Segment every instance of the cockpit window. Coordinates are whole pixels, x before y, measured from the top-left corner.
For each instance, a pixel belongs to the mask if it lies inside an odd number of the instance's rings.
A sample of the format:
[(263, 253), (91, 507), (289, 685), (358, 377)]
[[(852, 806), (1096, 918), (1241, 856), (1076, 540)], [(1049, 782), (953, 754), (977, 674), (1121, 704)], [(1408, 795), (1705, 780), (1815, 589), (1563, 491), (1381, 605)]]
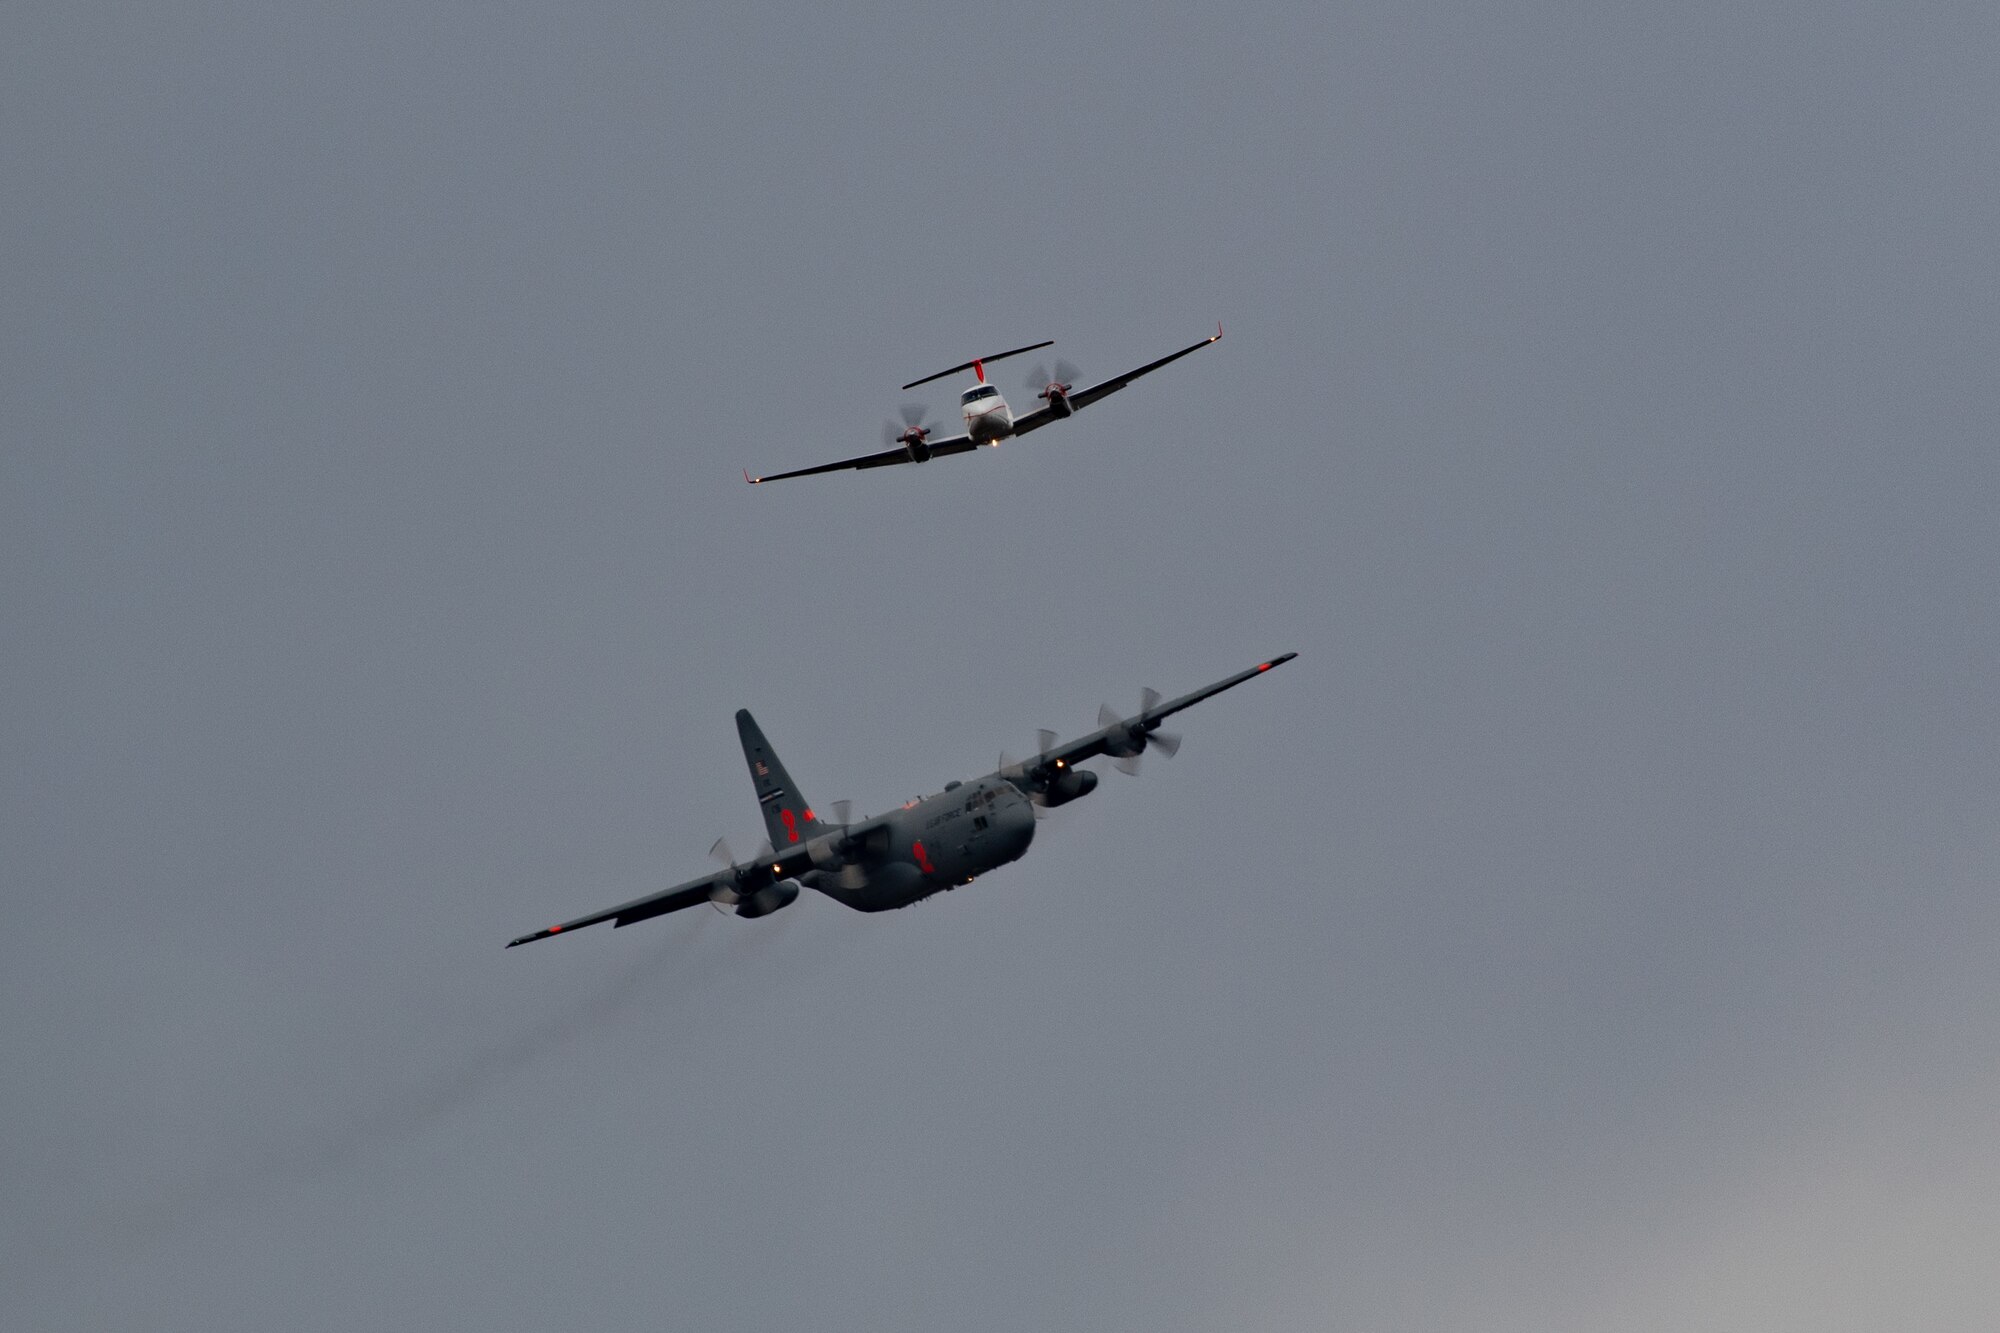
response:
[(962, 403), (966, 404), (992, 397), (997, 396), (998, 392), (997, 388), (991, 385), (979, 385), (965, 391), (962, 395)]

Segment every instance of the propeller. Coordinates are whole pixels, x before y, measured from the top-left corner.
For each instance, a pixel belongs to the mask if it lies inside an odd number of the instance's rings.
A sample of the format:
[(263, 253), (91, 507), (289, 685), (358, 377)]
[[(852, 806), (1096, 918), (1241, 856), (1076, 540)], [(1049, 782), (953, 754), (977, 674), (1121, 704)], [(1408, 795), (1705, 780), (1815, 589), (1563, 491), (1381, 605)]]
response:
[(929, 409), (925, 404), (914, 402), (905, 402), (897, 409), (904, 425), (899, 429), (894, 419), (884, 421), (883, 442), (889, 446), (907, 445), (914, 439), (922, 441), (937, 429), (938, 422), (924, 420)]
[(729, 886), (718, 886), (710, 892), (710, 903), (718, 910), (726, 913), (740, 901), (743, 869), (737, 866), (725, 835), (717, 839), (710, 849), (709, 855), (731, 870), (736, 880), (736, 884)]
[(1079, 369), (1065, 359), (1059, 358), (1055, 361), (1053, 375), (1042, 363), (1036, 363), (1031, 369), (1025, 386), (1046, 401), (1054, 390), (1058, 390), (1066, 395), (1073, 389), (1075, 380), (1081, 375)]
[[(1170, 758), (1177, 754), (1183, 741), (1179, 734), (1158, 729), (1159, 723), (1155, 719), (1148, 733), (1148, 745), (1161, 751), (1165, 756)], [(1141, 690), (1142, 713), (1150, 714), (1160, 703), (1162, 696), (1156, 689), (1147, 686)]]
[(1112, 756), (1114, 766), (1129, 776), (1139, 773), (1141, 755), (1149, 748), (1155, 748), (1168, 758), (1178, 753), (1182, 740), (1178, 734), (1159, 730), (1159, 720), (1149, 720), (1148, 716), (1162, 698), (1158, 691), (1148, 687), (1141, 691), (1141, 706), (1139, 712), (1129, 719), (1120, 717), (1108, 703), (1100, 706), (1098, 717), (1099, 726), (1107, 730), (1106, 753)]
[(1044, 821), (1063, 818), (1059, 810), (1043, 803), (1046, 785), (1055, 774), (1048, 757), (1058, 738), (1058, 732), (1042, 727), (1036, 731), (1037, 751), (1024, 761), (1003, 748), (998, 757), (998, 772), (1000, 776), (1016, 783), (1029, 795), (1034, 818)]
[(718, 911), (731, 912), (742, 899), (744, 882), (751, 872), (769, 861), (774, 852), (768, 839), (761, 841), (755, 859), (748, 863), (737, 864), (725, 835), (716, 839), (708, 854), (731, 871), (733, 883), (715, 887), (710, 894), (710, 902)]
[[(866, 887), (868, 880), (867, 871), (859, 858), (860, 850), (858, 845), (848, 843), (844, 837), (841, 844), (844, 861), (838, 872), (838, 882), (841, 887), (852, 890), (857, 890)], [(844, 831), (852, 822), (852, 800), (840, 799), (829, 803), (829, 808), (834, 815), (836, 824)]]

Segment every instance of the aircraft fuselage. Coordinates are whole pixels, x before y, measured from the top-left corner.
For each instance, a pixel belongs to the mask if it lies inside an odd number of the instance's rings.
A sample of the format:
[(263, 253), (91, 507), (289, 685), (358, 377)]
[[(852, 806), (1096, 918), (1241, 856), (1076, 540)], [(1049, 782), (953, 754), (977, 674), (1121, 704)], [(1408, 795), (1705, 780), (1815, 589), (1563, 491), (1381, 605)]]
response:
[(981, 383), (961, 393), (961, 409), (967, 436), (976, 443), (992, 443), (1011, 434), (1015, 428), (1012, 413), (997, 388), (989, 383)]
[(890, 815), (886, 824), (869, 836), (861, 863), (844, 869), (816, 870), (801, 878), (805, 883), (853, 909), (873, 912), (903, 907), (940, 891), (955, 888), (984, 873), (1021, 858), (1032, 842), (1036, 824), (1031, 803), (1012, 783), (992, 777), (952, 785), (943, 792), (917, 800)]

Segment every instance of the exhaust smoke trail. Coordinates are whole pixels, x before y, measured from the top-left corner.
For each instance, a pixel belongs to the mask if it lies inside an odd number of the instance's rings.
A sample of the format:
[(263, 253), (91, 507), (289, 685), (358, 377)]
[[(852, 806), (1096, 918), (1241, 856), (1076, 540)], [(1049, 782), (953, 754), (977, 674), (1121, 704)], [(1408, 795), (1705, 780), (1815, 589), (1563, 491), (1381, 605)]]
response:
[[(140, 1249), (286, 1187), (358, 1161), (370, 1150), (413, 1137), (569, 1043), (599, 1029), (641, 1004), (668, 1005), (693, 997), (758, 953), (767, 953), (793, 934), (792, 914), (777, 914), (776, 922), (760, 921), (677, 969), (668, 963), (713, 930), (704, 911), (692, 927), (645, 951), (608, 981), (529, 1029), (469, 1051), (461, 1061), (360, 1109), (331, 1131), (243, 1162), (222, 1165), (152, 1206), (138, 1209), (104, 1228), (96, 1240), (121, 1242), (129, 1250)], [(826, 965), (839, 951), (826, 947), (851, 934), (838, 932), (823, 938), (804, 967), (787, 969), (766, 995), (781, 995)], [(47, 1251), (39, 1259), (44, 1265), (72, 1264), (84, 1237), (47, 1235), (30, 1248)]]

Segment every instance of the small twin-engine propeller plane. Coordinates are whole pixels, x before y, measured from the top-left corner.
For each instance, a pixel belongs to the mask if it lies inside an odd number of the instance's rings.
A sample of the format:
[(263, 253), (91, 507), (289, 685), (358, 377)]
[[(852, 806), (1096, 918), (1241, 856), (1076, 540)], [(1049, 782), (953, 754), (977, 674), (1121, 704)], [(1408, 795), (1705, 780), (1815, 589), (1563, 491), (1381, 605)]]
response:
[(968, 452), (981, 445), (997, 445), (1002, 439), (1024, 435), (1051, 422), (1068, 417), (1136, 380), (1222, 338), (1220, 323), (1215, 335), (1129, 372), (1078, 391), (1072, 391), (1077, 369), (1059, 358), (1052, 374), (1039, 365), (1033, 368), (1027, 384), (1043, 404), (1016, 418), (996, 387), (987, 381), (985, 368), (988, 363), (1054, 345), (1052, 339), (973, 360), (904, 385), (903, 391), (970, 369), (977, 383), (960, 394), (960, 405), (965, 433), (932, 440), (935, 424), (921, 422), (926, 409), (920, 404), (905, 404), (901, 410), (905, 426), (900, 432), (893, 421), (885, 424), (883, 439), (890, 447), (884, 451), (777, 474), (752, 476), (745, 470), (745, 480), (753, 484), (848, 469), (868, 469), (907, 463), (923, 463), (933, 458)]
[(1077, 768), (1078, 763), (1103, 754), (1128, 773), (1136, 772), (1139, 755), (1151, 748), (1171, 757), (1179, 749), (1179, 736), (1158, 729), (1167, 717), (1295, 658), (1290, 652), (1163, 704), (1157, 691), (1144, 690), (1138, 713), (1121, 719), (1107, 704), (1099, 710), (1099, 730), (1059, 746), (1052, 731), (1040, 733), (1040, 752), (1027, 760), (1007, 761), (994, 772), (971, 782), (948, 782), (942, 792), (853, 824), (837, 803), (835, 823), (822, 822), (804, 799), (747, 709), (736, 714), (740, 739), (772, 844), (750, 861), (736, 865), (720, 839), (712, 850), (727, 867), (704, 877), (514, 939), (508, 948), (609, 920), (618, 928), (705, 903), (742, 917), (762, 917), (793, 903), (805, 885), (859, 911), (872, 912), (903, 907), (943, 890), (951, 890), (1024, 855), (1034, 835), (1037, 807), (1057, 807), (1087, 794), (1097, 786), (1097, 773)]

